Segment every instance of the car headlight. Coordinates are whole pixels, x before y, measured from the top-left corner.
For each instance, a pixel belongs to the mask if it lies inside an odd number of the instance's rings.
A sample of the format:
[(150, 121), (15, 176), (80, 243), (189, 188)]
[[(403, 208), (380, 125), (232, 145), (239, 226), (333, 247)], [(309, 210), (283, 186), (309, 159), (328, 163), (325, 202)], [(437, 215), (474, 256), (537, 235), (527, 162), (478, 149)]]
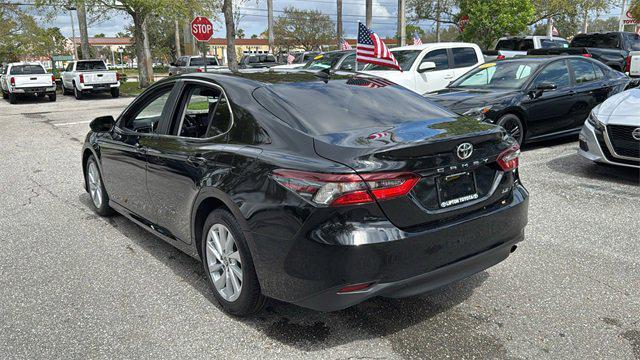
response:
[(472, 117), (478, 120), (478, 121), (482, 121), (486, 119), (486, 114), (490, 111), (491, 107), (492, 106), (483, 106), (485, 107), (473, 108), (463, 113), (464, 116), (467, 116)]
[(597, 117), (594, 113), (593, 111), (592, 111), (587, 119), (588, 123), (592, 125), (596, 130), (600, 131), (604, 131), (604, 126)]

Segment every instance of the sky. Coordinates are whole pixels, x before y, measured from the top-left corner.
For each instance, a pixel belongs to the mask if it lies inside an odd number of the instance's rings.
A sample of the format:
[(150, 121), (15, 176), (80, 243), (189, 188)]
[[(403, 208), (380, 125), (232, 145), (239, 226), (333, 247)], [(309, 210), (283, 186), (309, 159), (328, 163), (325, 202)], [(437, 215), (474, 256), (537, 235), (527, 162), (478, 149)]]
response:
[[(244, 30), (246, 37), (250, 37), (253, 34), (261, 34), (267, 27), (266, 0), (245, 0), (239, 12), (244, 15), (238, 27)], [(396, 30), (397, 0), (373, 0), (373, 30), (383, 37), (394, 37)], [(334, 0), (274, 0), (274, 16), (278, 17), (286, 6), (294, 6), (300, 9), (318, 10), (329, 15), (335, 22), (336, 5)], [(357, 30), (357, 20), (365, 22), (365, 0), (343, 0), (343, 26), (346, 38), (355, 38)], [(130, 25), (130, 18), (127, 14), (115, 12), (107, 18), (89, 25), (89, 35), (92, 36), (99, 33), (103, 33), (108, 36), (114, 36)], [(71, 28), (70, 17), (67, 13), (58, 16), (46, 25), (59, 27), (65, 36), (71, 36)], [(224, 23), (220, 22), (215, 25), (217, 30), (213, 37), (224, 37)], [(606, 14), (602, 14), (600, 17), (619, 16), (620, 8), (613, 8)], [(433, 24), (429, 22), (422, 22), (418, 24), (427, 31)], [(74, 20), (77, 34), (77, 19), (74, 12)]]

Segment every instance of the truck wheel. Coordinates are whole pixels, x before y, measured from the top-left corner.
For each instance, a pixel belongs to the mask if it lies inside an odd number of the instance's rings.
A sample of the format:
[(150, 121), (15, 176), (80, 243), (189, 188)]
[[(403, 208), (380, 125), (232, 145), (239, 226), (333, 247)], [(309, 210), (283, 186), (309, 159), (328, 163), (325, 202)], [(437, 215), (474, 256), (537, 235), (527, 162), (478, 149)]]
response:
[(111, 88), (111, 94), (113, 98), (118, 98), (120, 95), (119, 88), (115, 87), (117, 88)]
[(83, 96), (82, 92), (80, 90), (79, 91), (75, 85), (74, 86), (74, 95), (77, 101), (78, 100), (82, 100)]
[(7, 99), (8, 98), (8, 94), (6, 92), (2, 91), (2, 97), (3, 99)]
[(53, 94), (50, 94), (48, 95), (50, 103), (51, 102), (55, 102), (57, 98), (57, 96), (54, 92)]
[(10, 104), (17, 104), (17, 98), (15, 94), (13, 93), (9, 93), (8, 97), (9, 99)]
[(69, 92), (66, 88), (63, 81), (61, 82), (62, 94), (63, 95), (68, 95), (69, 93)]

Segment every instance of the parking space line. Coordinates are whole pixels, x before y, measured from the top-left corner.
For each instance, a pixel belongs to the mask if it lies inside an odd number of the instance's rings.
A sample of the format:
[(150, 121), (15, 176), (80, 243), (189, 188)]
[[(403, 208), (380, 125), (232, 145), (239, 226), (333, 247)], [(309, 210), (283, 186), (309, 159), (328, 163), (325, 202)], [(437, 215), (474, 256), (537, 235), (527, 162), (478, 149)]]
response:
[(91, 120), (86, 120), (88, 121), (69, 122), (65, 123), (51, 124), (54, 126), (67, 126), (71, 125), (86, 124), (91, 122)]

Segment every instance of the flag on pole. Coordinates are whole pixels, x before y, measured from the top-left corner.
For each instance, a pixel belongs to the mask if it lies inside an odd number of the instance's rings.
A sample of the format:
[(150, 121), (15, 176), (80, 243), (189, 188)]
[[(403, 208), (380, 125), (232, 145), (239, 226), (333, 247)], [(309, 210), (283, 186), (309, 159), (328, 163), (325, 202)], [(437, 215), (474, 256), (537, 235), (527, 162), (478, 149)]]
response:
[(289, 65), (293, 64), (293, 63), (295, 59), (295, 58), (292, 54), (288, 54), (287, 59), (287, 64)]
[(356, 61), (359, 62), (366, 63), (393, 68), (402, 71), (402, 70), (394, 56), (389, 50), (381, 38), (374, 32), (369, 29), (363, 24), (359, 23), (358, 37), (356, 49)]
[(340, 49), (343, 50), (351, 50), (352, 48), (352, 46), (343, 38), (340, 43)]
[(552, 36), (559, 36), (559, 32), (555, 26), (552, 26)]
[(417, 31), (415, 33), (414, 31), (413, 44), (414, 45), (423, 45), (423, 44), (419, 35)]

